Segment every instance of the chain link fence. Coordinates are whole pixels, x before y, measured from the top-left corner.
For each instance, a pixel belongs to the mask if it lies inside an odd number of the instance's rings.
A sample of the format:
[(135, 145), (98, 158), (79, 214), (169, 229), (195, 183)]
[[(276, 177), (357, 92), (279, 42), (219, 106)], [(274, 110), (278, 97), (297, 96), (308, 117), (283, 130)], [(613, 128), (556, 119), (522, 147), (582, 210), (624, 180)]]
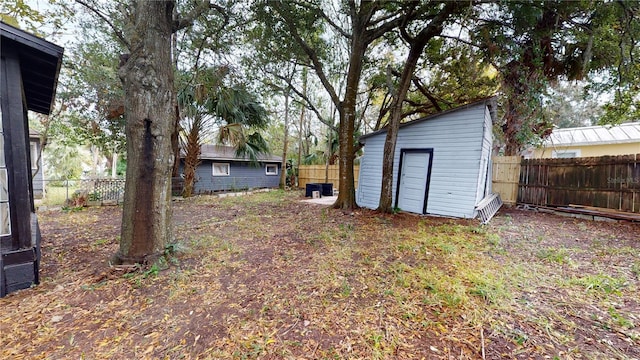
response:
[(103, 205), (110, 204), (115, 205), (123, 203), (125, 179), (97, 178), (95, 179), (56, 179), (34, 180), (33, 184), (35, 201), (40, 205), (59, 206), (74, 206), (97, 205)]
[[(49, 179), (33, 181), (34, 195), (37, 205), (46, 206), (79, 206), (118, 205), (124, 201), (125, 179), (95, 178), (93, 179)], [(262, 177), (248, 176), (246, 177), (212, 177), (196, 181), (194, 188), (194, 195), (201, 195), (243, 191), (268, 188), (277, 188), (279, 184), (279, 177), (274, 176)], [(181, 197), (184, 184), (184, 178), (172, 178), (172, 195)]]

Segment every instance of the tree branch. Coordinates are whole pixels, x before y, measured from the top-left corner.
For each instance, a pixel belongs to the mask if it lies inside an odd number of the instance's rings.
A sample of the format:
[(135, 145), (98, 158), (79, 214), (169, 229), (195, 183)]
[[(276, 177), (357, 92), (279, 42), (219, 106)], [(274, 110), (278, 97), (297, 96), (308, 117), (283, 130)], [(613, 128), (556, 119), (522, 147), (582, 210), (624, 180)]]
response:
[(274, 2), (274, 7), (279, 14), (291, 33), (294, 39), (303, 50), (311, 62), (316, 73), (321, 82), (329, 94), (331, 99), (336, 107), (339, 108), (341, 102), (333, 86), (330, 82), (323, 69), (322, 64), (314, 49), (309, 46), (299, 34), (295, 25), (291, 19), (284, 15), (281, 1)]
[(211, 9), (215, 10), (223, 16), (224, 20), (223, 26), (220, 28), (224, 28), (229, 21), (229, 16), (224, 8), (220, 6), (215, 4), (210, 3), (206, 0), (203, 1), (191, 11), (178, 19), (174, 20), (172, 32), (176, 32), (184, 28), (191, 26), (195, 20), (197, 18), (202, 15), (206, 12)]
[(130, 43), (126, 39), (121, 31), (111, 22), (107, 16), (103, 14), (97, 9), (86, 2), (82, 0), (74, 0), (79, 4), (83, 6), (96, 15), (101, 19), (106, 22), (113, 31), (116, 36), (122, 43), (127, 49), (130, 49)]
[(299, 97), (304, 100), (307, 108), (315, 113), (319, 120), (321, 122), (329, 127), (334, 131), (338, 132), (338, 128), (331, 122), (325, 119), (319, 111), (307, 96), (302, 92), (296, 88), (291, 84), (291, 90)]
[(323, 11), (320, 9), (315, 8), (305, 3), (300, 3), (299, 5), (307, 9), (312, 10), (319, 10), (319, 15), (335, 30), (341, 35), (345, 37), (346, 38), (351, 39), (351, 35), (346, 32)]
[(319, 120), (324, 124), (330, 127), (333, 131), (338, 131), (337, 127), (336, 127), (331, 123), (323, 117), (319, 111), (311, 101), (308, 96), (298, 89), (292, 84), (291, 79), (285, 76), (278, 73), (270, 73), (274, 76), (279, 79), (284, 81), (293, 92), (304, 101), (303, 106), (315, 113)]
[[(438, 112), (442, 111), (442, 110), (438, 103), (438, 99), (430, 92), (424, 87), (420, 80), (416, 77), (415, 76), (412, 80), (412, 81), (418, 90), (431, 102)], [(406, 102), (408, 102), (412, 105), (409, 101)]]

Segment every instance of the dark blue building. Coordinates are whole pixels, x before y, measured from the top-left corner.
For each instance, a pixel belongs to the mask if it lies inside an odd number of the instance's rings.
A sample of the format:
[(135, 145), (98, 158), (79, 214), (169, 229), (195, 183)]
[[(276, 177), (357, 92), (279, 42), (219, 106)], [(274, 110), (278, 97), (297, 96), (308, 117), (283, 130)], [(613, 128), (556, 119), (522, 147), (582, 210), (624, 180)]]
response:
[(194, 194), (204, 194), (227, 191), (235, 191), (264, 188), (275, 188), (279, 186), (282, 158), (278, 156), (264, 155), (259, 156), (257, 164), (252, 162), (247, 158), (241, 158), (236, 156), (234, 148), (229, 146), (213, 145), (202, 145), (199, 165), (196, 170), (196, 180), (194, 188)]
[(27, 288), (39, 282), (40, 236), (34, 205), (34, 191), (32, 175), (31, 155), (27, 114), (27, 110), (49, 115), (52, 106), (63, 53), (63, 48), (21, 30), (0, 22), (1, 65), (0, 70), (0, 108), (2, 120), (0, 124), (0, 297), (16, 290)]

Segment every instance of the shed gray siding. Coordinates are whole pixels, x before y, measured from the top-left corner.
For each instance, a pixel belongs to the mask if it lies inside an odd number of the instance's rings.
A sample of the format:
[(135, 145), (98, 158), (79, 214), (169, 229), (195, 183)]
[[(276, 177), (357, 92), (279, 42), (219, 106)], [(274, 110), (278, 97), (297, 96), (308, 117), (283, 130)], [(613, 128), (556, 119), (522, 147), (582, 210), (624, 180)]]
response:
[[(228, 191), (249, 189), (256, 188), (274, 188), (279, 186), (281, 164), (276, 162), (262, 163), (258, 166), (250, 166), (248, 162), (229, 161), (221, 160), (203, 160), (196, 170), (196, 176), (195, 193), (208, 193), (216, 191)], [(229, 176), (213, 176), (212, 169), (213, 163), (226, 163), (230, 164), (230, 172)], [(278, 165), (278, 175), (266, 175), (265, 164)]]
[(482, 153), (478, 176), (478, 181), (475, 204), (477, 204), (486, 197), (491, 194), (492, 174), (492, 170), (491, 158), (493, 145), (492, 130), (492, 120), (489, 111), (485, 111), (484, 124), (483, 123), (484, 128), (482, 142)]
[[(488, 177), (487, 169), (490, 160), (491, 142), (491, 115), (484, 101), (474, 105), (451, 111), (406, 125), (400, 128), (394, 158), (393, 203), (396, 203), (398, 169), (401, 150), (406, 149), (433, 149), (433, 156), (427, 206), (427, 213), (454, 217), (471, 218), (476, 216), (475, 206), (491, 188), (486, 189)], [(378, 207), (381, 188), (383, 146), (387, 132), (381, 132), (364, 138), (364, 156), (361, 162), (358, 193), (356, 198), (358, 205), (374, 209)]]
[[(40, 143), (39, 138), (35, 137), (30, 137), (30, 151), (31, 158), (32, 180), (33, 192), (34, 198), (39, 199), (44, 198), (44, 177), (43, 175), (44, 171), (42, 158), (40, 158), (39, 166), (37, 166), (36, 162), (38, 159), (38, 155), (40, 152)], [(31, 150), (31, 146), (35, 146), (35, 151)]]

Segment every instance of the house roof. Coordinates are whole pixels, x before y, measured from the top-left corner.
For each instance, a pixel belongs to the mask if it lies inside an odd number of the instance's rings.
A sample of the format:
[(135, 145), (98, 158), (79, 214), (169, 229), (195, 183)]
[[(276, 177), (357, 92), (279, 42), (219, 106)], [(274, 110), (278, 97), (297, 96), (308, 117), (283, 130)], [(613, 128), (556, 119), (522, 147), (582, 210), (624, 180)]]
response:
[[(229, 146), (217, 145), (205, 144), (201, 146), (201, 152), (200, 159), (215, 160), (242, 161), (250, 161), (250, 159), (246, 156), (242, 158), (236, 156), (236, 151), (234, 147)], [(258, 161), (267, 162), (282, 162), (282, 157), (269, 154), (260, 154), (257, 159)]]
[(568, 146), (591, 145), (629, 143), (640, 142), (640, 121), (633, 123), (625, 123), (613, 126), (609, 125), (558, 129), (554, 129), (551, 135), (544, 141), (543, 146)]
[(24, 86), (24, 93), (28, 109), (40, 113), (48, 115), (51, 110), (56, 89), (58, 76), (61, 66), (63, 54), (63, 48), (3, 22), (0, 22), (0, 41), (3, 53), (9, 49), (17, 50), (21, 65), (21, 74)]
[[(433, 114), (428, 116), (404, 123), (400, 123), (400, 128), (413, 125), (419, 123), (430, 120), (437, 117), (450, 113), (460, 111), (472, 107), (483, 104), (489, 107), (490, 114), (492, 121), (492, 123), (496, 123), (497, 115), (496, 113), (497, 109), (496, 96), (485, 98), (474, 102), (447, 110)], [(361, 136), (360, 139), (365, 139), (372, 136), (377, 135), (381, 133), (386, 133), (387, 129), (387, 126), (385, 126), (379, 130), (366, 134)]]

